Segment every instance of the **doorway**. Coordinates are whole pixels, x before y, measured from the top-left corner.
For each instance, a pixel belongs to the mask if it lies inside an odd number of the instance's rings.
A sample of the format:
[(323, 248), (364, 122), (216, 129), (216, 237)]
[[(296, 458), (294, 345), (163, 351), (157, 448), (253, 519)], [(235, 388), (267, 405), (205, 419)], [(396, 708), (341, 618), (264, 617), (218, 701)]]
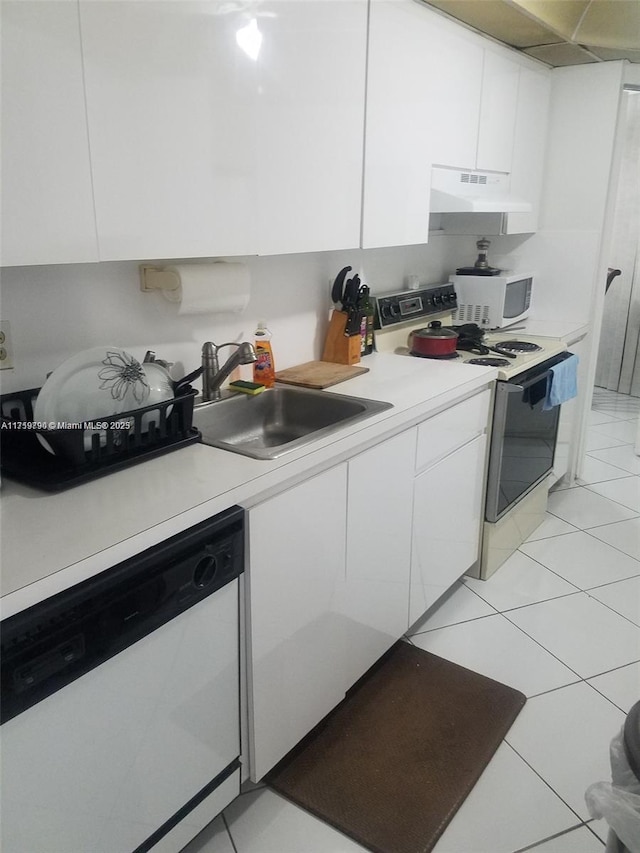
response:
[(610, 267), (621, 272), (612, 280), (605, 296), (601, 333), (596, 367), (595, 386), (640, 398), (640, 101), (640, 90), (624, 88), (622, 109), (626, 111), (625, 132), (614, 217)]

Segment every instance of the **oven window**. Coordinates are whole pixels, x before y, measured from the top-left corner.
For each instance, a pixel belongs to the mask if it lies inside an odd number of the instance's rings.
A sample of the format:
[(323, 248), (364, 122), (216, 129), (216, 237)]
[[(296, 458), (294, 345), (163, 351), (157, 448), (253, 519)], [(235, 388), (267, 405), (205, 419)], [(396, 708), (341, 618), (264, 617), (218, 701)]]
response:
[(532, 278), (525, 278), (520, 280), (508, 283), (505, 288), (504, 318), (514, 318), (520, 316), (523, 312), (529, 308)]
[(509, 393), (507, 397), (506, 417), (502, 448), (502, 461), (498, 486), (497, 505), (497, 517), (535, 485), (551, 470), (553, 464), (560, 408), (556, 407), (546, 411), (542, 408), (546, 393), (547, 376), (545, 375), (519, 393)]

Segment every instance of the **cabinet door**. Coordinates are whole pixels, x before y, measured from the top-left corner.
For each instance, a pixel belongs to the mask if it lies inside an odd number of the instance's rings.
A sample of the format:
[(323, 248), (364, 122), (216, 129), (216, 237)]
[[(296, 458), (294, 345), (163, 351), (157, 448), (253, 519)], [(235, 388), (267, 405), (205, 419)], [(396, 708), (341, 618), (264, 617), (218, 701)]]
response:
[(476, 167), (481, 170), (504, 172), (511, 172), (516, 112), (518, 97), (519, 64), (485, 49), (482, 82), (482, 90)]
[(482, 77), (482, 47), (455, 32), (459, 28), (413, 0), (372, 0), (370, 9), (363, 221), (363, 247), (426, 243), (428, 238), (429, 200), (432, 164), (471, 168), (475, 166)]
[(101, 259), (177, 258), (256, 253), (257, 247), (255, 228), (255, 166), (257, 75), (256, 63), (238, 44), (238, 32), (248, 24), (238, 5), (221, 0), (170, 0), (166, 2), (80, 0), (90, 142)]
[(1, 220), (2, 264), (6, 266), (82, 262), (98, 261), (83, 85), (79, 22), (77, 4), (67, 2), (27, 2), (2, 2), (2, 203)]
[(550, 77), (549, 73), (535, 71), (522, 67), (520, 72), (510, 189), (514, 197), (530, 201), (532, 205), (532, 211), (527, 213), (510, 213), (506, 215), (506, 234), (529, 233), (537, 231), (545, 160), (550, 94)]
[(257, 155), (258, 160), (259, 254), (272, 254), (353, 248), (360, 245), (367, 18), (367, 0), (341, 0), (337, 3), (324, 0), (266, 0), (259, 4), (256, 26), (263, 35), (258, 61), (259, 83)]
[(481, 99), (483, 52), (481, 46), (460, 35), (452, 33), (441, 25), (433, 27), (428, 45), (423, 48), (429, 57), (429, 68), (424, 82), (428, 96), (428, 106), (433, 136), (431, 158), (432, 164), (460, 168), (474, 168), (476, 157)]
[(249, 683), (249, 719), (251, 742), (251, 777), (257, 781), (343, 698), (347, 687), (344, 665), (345, 623), (339, 611), (343, 592), (345, 561), (347, 465), (343, 464), (323, 473), (249, 510), (249, 570), (248, 575), (249, 611), (248, 667)]
[(366, 113), (363, 221), (362, 247), (367, 248), (382, 246), (427, 243), (428, 237), (431, 166), (428, 151), (431, 122), (425, 99), (424, 82), (427, 62), (425, 46), (426, 30), (424, 10), (410, 0), (395, 3), (388, 0), (372, 0), (370, 12)]
[(482, 435), (450, 455), (415, 479), (409, 624), (413, 624), (478, 559), (483, 504), (486, 443), (486, 435)]
[(348, 506), (347, 561), (344, 607), (344, 614), (347, 620), (347, 641), (346, 656), (349, 684), (353, 683), (406, 631), (410, 573), (412, 509), (416, 437), (416, 429), (411, 429), (357, 456), (348, 462)]

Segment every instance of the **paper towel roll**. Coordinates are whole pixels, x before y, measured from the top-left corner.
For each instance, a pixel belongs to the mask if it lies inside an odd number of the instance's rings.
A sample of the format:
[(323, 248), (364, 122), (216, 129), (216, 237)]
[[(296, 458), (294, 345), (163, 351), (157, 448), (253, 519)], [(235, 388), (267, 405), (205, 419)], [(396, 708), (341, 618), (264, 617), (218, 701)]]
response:
[(180, 284), (175, 290), (163, 290), (163, 294), (170, 301), (179, 303), (178, 315), (186, 315), (212, 313), (240, 313), (246, 308), (250, 297), (250, 280), (249, 271), (245, 264), (237, 263), (216, 262), (208, 264), (178, 265), (164, 267), (166, 272), (177, 274)]

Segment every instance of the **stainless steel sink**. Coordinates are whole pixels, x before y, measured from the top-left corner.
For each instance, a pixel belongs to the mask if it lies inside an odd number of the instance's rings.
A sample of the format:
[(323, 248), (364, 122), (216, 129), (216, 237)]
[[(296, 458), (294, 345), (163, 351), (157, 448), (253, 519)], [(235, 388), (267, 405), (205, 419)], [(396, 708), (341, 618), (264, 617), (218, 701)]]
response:
[(197, 406), (194, 411), (194, 425), (202, 432), (202, 440), (205, 444), (259, 459), (274, 459), (349, 424), (355, 423), (392, 407), (390, 403), (302, 388), (277, 386), (254, 396), (240, 393), (222, 400)]

